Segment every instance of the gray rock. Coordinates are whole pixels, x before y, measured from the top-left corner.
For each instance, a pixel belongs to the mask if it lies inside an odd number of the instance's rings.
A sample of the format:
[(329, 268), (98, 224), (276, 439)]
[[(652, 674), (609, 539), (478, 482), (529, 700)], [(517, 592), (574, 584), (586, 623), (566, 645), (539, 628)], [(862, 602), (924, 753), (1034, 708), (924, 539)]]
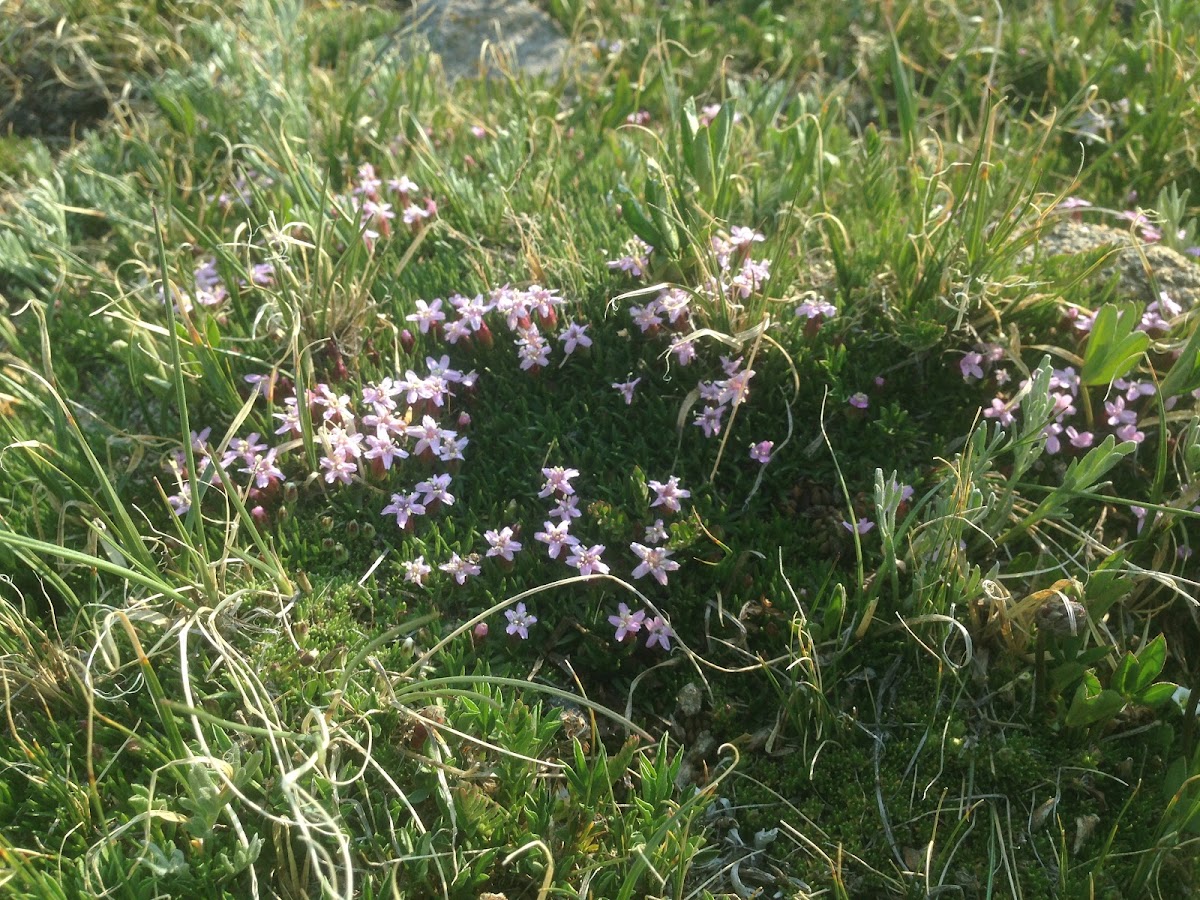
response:
[(1026, 262), (1030, 261), (1034, 253), (1042, 257), (1084, 253), (1106, 248), (1113, 249), (1094, 277), (1098, 285), (1106, 285), (1116, 276), (1118, 285), (1117, 300), (1137, 300), (1148, 303), (1158, 299), (1152, 284), (1150, 272), (1159, 289), (1188, 310), (1200, 303), (1200, 266), (1187, 256), (1165, 246), (1138, 241), (1128, 229), (1120, 229), (1100, 224), (1063, 220), (1041, 237), (1036, 246), (1022, 253)]
[(432, 51), (441, 58), (444, 71), (451, 81), (466, 77), (494, 75), (502, 71), (510, 60), (521, 70), (529, 74), (555, 76), (563, 70), (570, 45), (556, 23), (544, 12), (526, 0), (419, 0), (412, 12), (417, 32), (424, 35)]

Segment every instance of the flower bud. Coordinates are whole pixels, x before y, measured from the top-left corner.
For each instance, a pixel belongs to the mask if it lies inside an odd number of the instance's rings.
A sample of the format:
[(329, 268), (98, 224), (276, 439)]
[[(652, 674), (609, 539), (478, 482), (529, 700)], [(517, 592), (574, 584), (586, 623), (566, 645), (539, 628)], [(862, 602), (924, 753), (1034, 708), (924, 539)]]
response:
[(491, 349), (494, 345), (494, 337), (486, 322), (482, 322), (479, 329), (475, 333), (475, 337), (480, 345), (487, 349)]
[(411, 331), (406, 328), (401, 331), (400, 338), (400, 343), (403, 350), (407, 353), (412, 353), (415, 346), (415, 338)]

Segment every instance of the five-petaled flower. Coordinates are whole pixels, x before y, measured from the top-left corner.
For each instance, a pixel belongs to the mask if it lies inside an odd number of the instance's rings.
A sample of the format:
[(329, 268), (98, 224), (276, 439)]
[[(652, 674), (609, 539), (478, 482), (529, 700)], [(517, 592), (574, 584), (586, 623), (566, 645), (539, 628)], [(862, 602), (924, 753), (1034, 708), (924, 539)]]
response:
[(750, 458), (764, 465), (770, 461), (773, 446), (773, 442), (768, 440), (750, 444)]
[(586, 548), (577, 543), (572, 549), (572, 554), (567, 558), (566, 563), (577, 568), (581, 575), (589, 575), (594, 573), (609, 574), (609, 566), (602, 561), (601, 557), (605, 549), (605, 545), (597, 544)]
[(974, 351), (969, 351), (959, 361), (959, 366), (964, 381), (970, 378), (983, 379), (984, 375), (982, 367), (983, 357), (981, 353)]
[(671, 512), (679, 512), (681, 508), (679, 500), (690, 497), (690, 491), (679, 487), (679, 480), (677, 476), (671, 476), (666, 483), (653, 480), (649, 481), (648, 485), (656, 494), (655, 499), (649, 505), (653, 507), (663, 506)]
[(643, 624), (648, 634), (646, 646), (651, 649), (657, 642), (666, 652), (670, 650), (669, 638), (673, 636), (673, 632), (668, 623), (662, 617), (656, 616), (645, 620)]
[(641, 628), (646, 616), (645, 611), (632, 612), (626, 603), (620, 602), (617, 614), (609, 616), (608, 620), (616, 629), (615, 638), (616, 642), (622, 642), (628, 635), (637, 633)]
[(457, 553), (453, 553), (449, 561), (439, 566), (441, 570), (451, 574), (459, 585), (465, 584), (467, 577), (480, 574), (480, 568), (472, 554), (464, 558)]
[(382, 510), (381, 515), (395, 515), (397, 524), (402, 529), (407, 528), (412, 517), (426, 514), (426, 507), (421, 501), (419, 494), (415, 492), (410, 494), (394, 493), (391, 498), (392, 502)]
[(403, 567), (405, 571), (404, 580), (421, 587), (424, 583), (425, 579), (432, 571), (431, 567), (425, 563), (423, 556), (418, 556), (416, 559), (404, 562)]
[(565, 519), (557, 525), (548, 521), (544, 522), (544, 531), (536, 532), (534, 536), (537, 541), (548, 544), (548, 554), (551, 559), (557, 559), (563, 547), (575, 547), (580, 541), (569, 533), (570, 519)]
[(620, 383), (612, 383), (611, 387), (619, 392), (625, 400), (626, 405), (631, 405), (635, 389), (641, 378), (639, 378)]
[(516, 634), (523, 640), (528, 638), (528, 627), (539, 621), (536, 616), (528, 612), (525, 604), (521, 601), (514, 609), (506, 610), (505, 615), (509, 623), (506, 628), (506, 632), (510, 635)]
[(666, 585), (668, 572), (678, 570), (680, 564), (669, 558), (673, 552), (664, 547), (651, 547), (635, 542), (631, 542), (630, 547), (642, 562), (632, 571), (633, 578), (638, 579), (650, 573), (661, 585)]
[(490, 546), (486, 553), (487, 557), (501, 557), (505, 560), (511, 562), (514, 554), (522, 549), (522, 544), (514, 538), (513, 529), (507, 526), (499, 530), (489, 530), (485, 532), (485, 538)]
[(586, 334), (587, 324), (572, 323), (568, 324), (560, 334), (558, 339), (564, 343), (564, 352), (568, 355), (572, 354), (578, 347), (586, 348), (592, 346), (592, 339)]
[(875, 523), (865, 518), (861, 518), (856, 522), (852, 522), (844, 520), (842, 523), (843, 527), (852, 532), (856, 532), (860, 535), (864, 535), (875, 527)]
[(574, 494), (574, 488), (570, 482), (574, 477), (578, 477), (580, 473), (577, 469), (555, 466), (542, 468), (542, 473), (546, 480), (537, 497), (543, 498), (548, 497), (556, 492), (564, 496)]

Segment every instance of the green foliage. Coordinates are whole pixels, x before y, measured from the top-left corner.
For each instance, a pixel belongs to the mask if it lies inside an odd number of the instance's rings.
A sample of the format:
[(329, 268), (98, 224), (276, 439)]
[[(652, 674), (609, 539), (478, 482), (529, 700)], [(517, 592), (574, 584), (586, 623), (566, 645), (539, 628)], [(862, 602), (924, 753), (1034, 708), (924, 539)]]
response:
[[(1192, 891), (1199, 803), (1194, 724), (1173, 698), (1196, 681), (1192, 604), (1200, 479), (1200, 332), (1187, 314), (1148, 334), (1141, 307), (1093, 287), (1103, 252), (1047, 256), (1068, 194), (1095, 204), (1077, 216), (1111, 216), (1136, 189), (1176, 250), (1195, 242), (1198, 7), (1056, 2), (924, 4), (555, 0), (546, 6), (597, 59), (565, 84), (519, 78), (440, 83), (430, 62), (398, 50), (405, 20), (398, 10), (305, 2), (27, 4), (0, 28), (0, 118), (29, 102), (2, 85), (31, 83), (75, 117), (81, 89), (116, 112), (66, 133), (0, 138), (0, 570), (0, 676), (7, 741), (0, 743), (0, 877), (15, 896), (513, 896), (735, 896), (758, 890), (839, 895), (1151, 896), (1164, 877)], [(441, 410), (469, 442), (454, 478), (455, 503), (401, 531), (381, 509), (430, 473), (416, 457), (337, 483), (322, 478), (326, 409), (302, 393), (320, 384), (348, 397), (442, 356), (479, 375)], [(495, 332), (449, 342), (409, 321), (417, 302), (537, 284), (562, 292), (560, 316), (530, 315), (555, 349), (551, 367), (521, 371), (500, 311), (487, 314)], [(547, 517), (540, 468), (578, 467), (578, 537), (604, 546), (613, 574), (577, 580), (532, 537)], [(389, 233), (367, 241), (357, 185), (367, 163), (382, 181), (409, 175), (438, 211), (411, 229), (396, 195)], [(766, 287), (737, 296), (712, 246), (736, 225), (763, 233), (753, 255), (772, 262)], [(755, 376), (710, 441), (691, 423), (740, 355)], [(697, 316), (643, 335), (627, 315), (670, 285), (685, 287)], [(617, 644), (609, 620), (620, 602), (671, 622), (672, 653), (647, 647), (645, 629)], [(281, 451), (286, 479), (256, 488), (234, 442), (255, 432)], [(631, 573), (659, 517), (678, 568), (664, 585)], [(656, 247), (642, 281), (609, 266), (634, 235)], [(678, 515), (654, 505), (649, 482), (677, 475), (693, 494)], [(525, 545), (511, 566), (486, 556), (485, 531), (510, 525)], [(564, 320), (588, 324), (592, 347), (561, 354)], [(482, 571), (460, 586), (438, 565), (476, 554)], [(517, 602), (539, 616), (526, 641), (505, 631)], [(698, 353), (688, 367), (667, 353), (668, 339), (690, 335)], [(214, 273), (229, 295), (210, 304), (196, 270)], [(1069, 600), (1073, 627), (1060, 635), (1045, 612)], [(433, 569), (423, 586), (404, 577), (418, 555)], [(298, 429), (276, 432), (294, 389)], [(640, 378), (632, 405), (608, 386)], [(1097, 310), (1086, 339), (1069, 317)], [(1132, 441), (1107, 419), (1135, 415)], [(229, 461), (198, 480), (205, 456)], [(767, 464), (746, 450), (773, 441)]]

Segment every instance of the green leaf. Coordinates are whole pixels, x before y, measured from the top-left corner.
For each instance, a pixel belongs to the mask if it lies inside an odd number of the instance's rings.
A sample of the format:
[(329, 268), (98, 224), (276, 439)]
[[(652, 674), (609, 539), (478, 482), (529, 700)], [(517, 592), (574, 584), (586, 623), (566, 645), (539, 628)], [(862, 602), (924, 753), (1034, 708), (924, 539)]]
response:
[(1144, 332), (1136, 330), (1141, 321), (1142, 307), (1137, 304), (1104, 304), (1096, 314), (1085, 351), (1081, 375), (1082, 383), (1087, 386), (1106, 385), (1129, 372), (1149, 346), (1151, 338)]
[(1177, 684), (1170, 682), (1157, 682), (1138, 694), (1137, 701), (1147, 707), (1155, 707), (1169, 702), (1179, 688)]
[(625, 221), (637, 236), (652, 246), (657, 247), (663, 246), (663, 238), (657, 227), (651, 220), (645, 208), (628, 186), (622, 183), (618, 185), (617, 190), (620, 197), (622, 216)]
[(1160, 634), (1140, 651), (1137, 657), (1139, 665), (1139, 670), (1131, 686), (1131, 693), (1137, 694), (1147, 688), (1161, 672), (1165, 663), (1167, 647), (1164, 635)]
[(1159, 395), (1164, 398), (1185, 394), (1200, 387), (1200, 324), (1193, 328), (1192, 334), (1175, 363), (1162, 381), (1159, 387)]
[(1085, 682), (1077, 690), (1067, 714), (1066, 725), (1070, 727), (1084, 727), (1113, 717), (1125, 707), (1126, 699), (1119, 693), (1110, 689), (1102, 690), (1094, 696), (1089, 696), (1089, 679), (1085, 678)]
[(1102, 444), (1091, 449), (1082, 459), (1073, 461), (1068, 467), (1062, 481), (1063, 492), (1069, 493), (1090, 491), (1103, 476), (1137, 448), (1136, 442), (1126, 441), (1117, 446), (1114, 435), (1109, 435)]
[(1136, 679), (1139, 669), (1137, 658), (1131, 653), (1127, 652), (1121, 660), (1113, 674), (1111, 682), (1112, 689), (1126, 696), (1136, 691), (1127, 688), (1131, 678)]

